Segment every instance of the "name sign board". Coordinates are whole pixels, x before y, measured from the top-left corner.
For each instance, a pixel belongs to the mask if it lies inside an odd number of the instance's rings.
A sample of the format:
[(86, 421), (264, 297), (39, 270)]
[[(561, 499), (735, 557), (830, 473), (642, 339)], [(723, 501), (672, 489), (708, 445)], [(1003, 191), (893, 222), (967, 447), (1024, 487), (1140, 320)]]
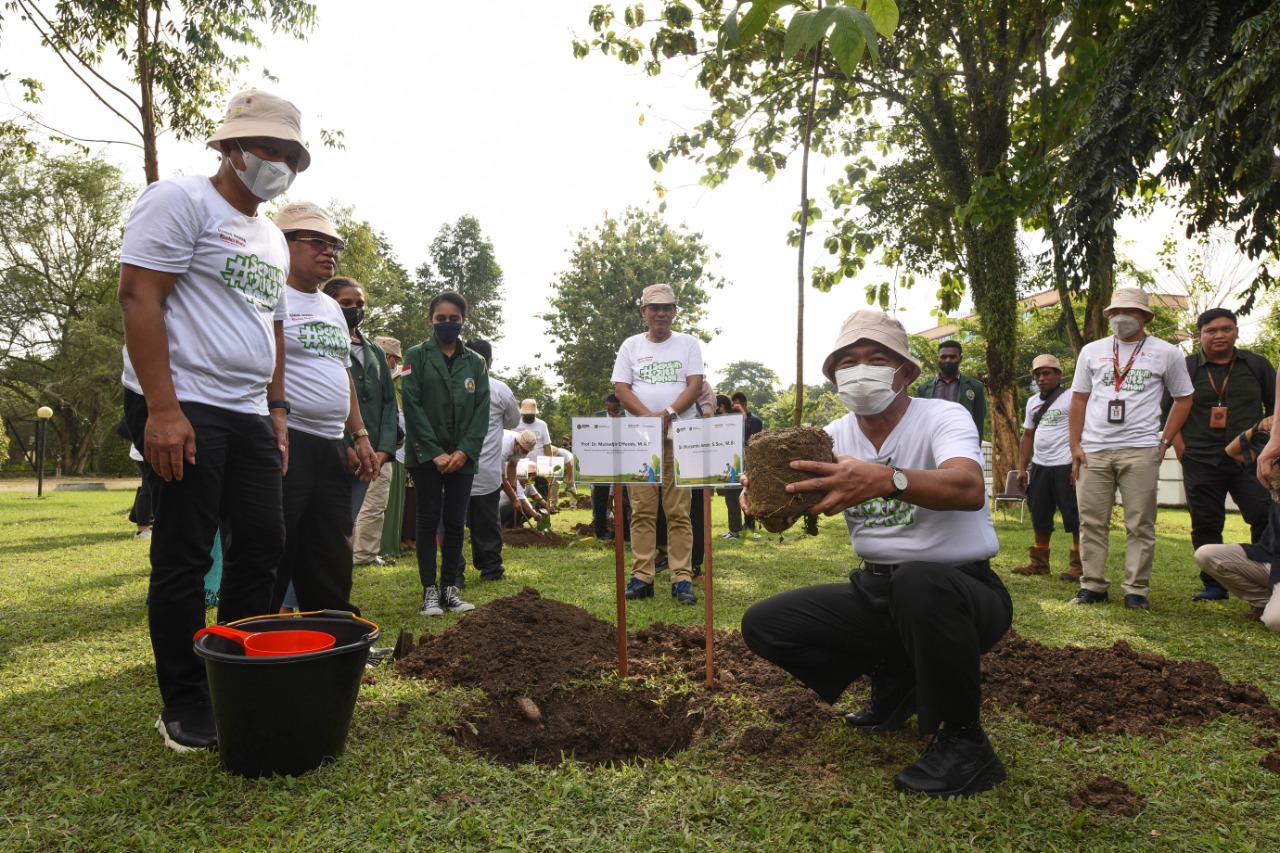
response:
[(690, 488), (713, 486), (724, 488), (741, 488), (739, 478), (742, 472), (743, 436), (743, 416), (739, 413), (703, 418), (675, 421), (670, 425), (676, 469), (675, 478), (677, 487)]
[(607, 417), (576, 417), (572, 419), (572, 445), (576, 481), (582, 483), (622, 483), (626, 485), (660, 485), (662, 480), (662, 418)]

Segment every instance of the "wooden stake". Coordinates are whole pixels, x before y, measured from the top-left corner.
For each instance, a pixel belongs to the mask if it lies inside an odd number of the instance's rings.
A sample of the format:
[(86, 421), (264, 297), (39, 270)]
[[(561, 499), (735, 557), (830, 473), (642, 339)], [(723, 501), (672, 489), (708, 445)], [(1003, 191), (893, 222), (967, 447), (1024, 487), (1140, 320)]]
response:
[(615, 482), (612, 486), (614, 494), (614, 545), (615, 555), (618, 664), (618, 676), (625, 678), (628, 674), (627, 635), (627, 620), (625, 591), (626, 579), (624, 554), (624, 520), (623, 485)]

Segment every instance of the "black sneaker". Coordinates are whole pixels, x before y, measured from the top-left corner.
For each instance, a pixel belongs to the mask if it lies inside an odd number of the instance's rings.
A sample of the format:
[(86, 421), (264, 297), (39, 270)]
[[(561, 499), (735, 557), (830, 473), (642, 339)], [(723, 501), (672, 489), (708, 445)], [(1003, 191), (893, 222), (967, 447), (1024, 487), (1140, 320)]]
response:
[(451, 612), (468, 612), (475, 609), (474, 605), (461, 599), (458, 587), (452, 586), (446, 586), (440, 596), (440, 606)]
[(1126, 594), (1124, 597), (1124, 606), (1128, 609), (1149, 609), (1149, 602), (1146, 596), (1135, 594)]
[(1068, 600), (1068, 604), (1088, 605), (1086, 604), (1106, 603), (1108, 600), (1108, 595), (1105, 591), (1100, 593), (1081, 587), (1073, 598)]
[(889, 678), (872, 678), (872, 691), (870, 701), (862, 709), (845, 715), (846, 724), (861, 730), (877, 732), (902, 729), (916, 710), (916, 696), (915, 677), (913, 673)]
[(1192, 596), (1192, 601), (1206, 601), (1225, 600), (1229, 598), (1229, 594), (1225, 588), (1207, 586)]
[(206, 703), (172, 709), (165, 709), (157, 719), (154, 726), (162, 736), (165, 746), (179, 753), (216, 749), (217, 741), (217, 734), (211, 705)]
[(696, 596), (693, 591), (692, 583), (687, 580), (671, 584), (671, 592), (672, 596), (678, 603), (683, 604), (693, 605), (697, 603)]
[(943, 730), (938, 732), (917, 762), (905, 768), (894, 777), (894, 784), (898, 790), (923, 794), (936, 798), (969, 797), (990, 789), (1006, 778), (1006, 770), (983, 731), (975, 726), (976, 732), (963, 734)]
[(654, 595), (654, 585), (643, 581), (638, 578), (633, 577), (628, 584), (624, 594), (626, 599), (631, 600), (646, 598), (652, 598)]

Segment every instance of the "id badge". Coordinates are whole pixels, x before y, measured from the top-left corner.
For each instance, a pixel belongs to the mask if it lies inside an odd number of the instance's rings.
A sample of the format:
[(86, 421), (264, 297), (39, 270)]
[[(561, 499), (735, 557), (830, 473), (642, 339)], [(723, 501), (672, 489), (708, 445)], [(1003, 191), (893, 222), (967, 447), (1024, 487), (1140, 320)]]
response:
[(1120, 424), (1124, 423), (1125, 413), (1125, 401), (1121, 399), (1116, 399), (1108, 402), (1107, 415), (1107, 423)]
[(1228, 407), (1224, 406), (1213, 406), (1210, 410), (1209, 427), (1215, 429), (1226, 429), (1228, 420)]

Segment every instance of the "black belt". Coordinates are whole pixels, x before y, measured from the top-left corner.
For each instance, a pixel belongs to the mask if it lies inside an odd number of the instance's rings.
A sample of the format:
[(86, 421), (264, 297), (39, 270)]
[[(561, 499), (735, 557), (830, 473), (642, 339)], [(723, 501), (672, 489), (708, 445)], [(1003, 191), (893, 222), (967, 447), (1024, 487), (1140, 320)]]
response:
[(888, 577), (893, 575), (898, 569), (901, 564), (884, 564), (865, 562), (862, 570), (874, 575)]

